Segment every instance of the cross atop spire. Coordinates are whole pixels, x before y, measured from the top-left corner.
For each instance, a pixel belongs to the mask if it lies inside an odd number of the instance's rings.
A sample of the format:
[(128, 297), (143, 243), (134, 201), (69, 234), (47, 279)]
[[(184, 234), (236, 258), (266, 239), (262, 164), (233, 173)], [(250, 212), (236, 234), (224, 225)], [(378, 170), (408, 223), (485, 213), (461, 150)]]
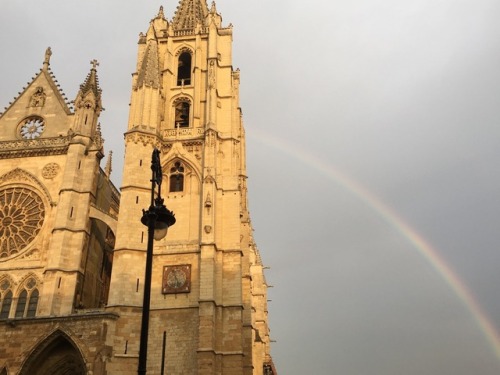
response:
[(101, 94), (101, 90), (99, 86), (99, 80), (97, 74), (96, 67), (100, 64), (95, 58), (89, 62), (92, 66), (92, 67), (83, 84), (80, 85), (80, 91), (83, 96), (89, 91), (93, 91), (96, 99), (100, 101)]

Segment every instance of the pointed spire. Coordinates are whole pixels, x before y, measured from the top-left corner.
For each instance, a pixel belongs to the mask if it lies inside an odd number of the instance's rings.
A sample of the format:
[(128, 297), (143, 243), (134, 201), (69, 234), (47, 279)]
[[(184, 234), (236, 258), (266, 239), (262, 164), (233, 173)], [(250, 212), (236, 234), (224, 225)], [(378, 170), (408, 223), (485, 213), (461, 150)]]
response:
[(160, 88), (160, 73), (159, 62), (158, 47), (155, 40), (148, 41), (148, 42), (141, 66), (138, 77), (137, 87), (148, 86), (146, 87)]
[(161, 19), (165, 20), (165, 18), (163, 6), (160, 6), (158, 15), (156, 17), (157, 19)]
[(108, 157), (105, 169), (105, 174), (109, 179), (112, 171), (112, 159), (113, 151), (110, 151)]
[(185, 29), (194, 29), (198, 23), (205, 27), (205, 20), (209, 12), (207, 7), (206, 0), (180, 0), (177, 10), (174, 16), (173, 23), (174, 29), (180, 30)]
[(80, 89), (82, 96), (91, 91), (93, 92), (97, 101), (100, 99), (102, 91), (99, 86), (99, 82), (96, 67), (100, 64), (95, 59), (90, 62), (92, 66), (90, 73), (88, 74), (84, 83), (80, 85)]

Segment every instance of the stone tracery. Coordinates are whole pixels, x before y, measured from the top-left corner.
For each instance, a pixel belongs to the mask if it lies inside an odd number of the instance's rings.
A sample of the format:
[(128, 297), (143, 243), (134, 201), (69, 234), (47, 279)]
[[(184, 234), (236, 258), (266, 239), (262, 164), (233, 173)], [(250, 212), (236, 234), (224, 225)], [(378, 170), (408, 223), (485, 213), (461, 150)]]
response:
[(32, 242), (40, 231), (44, 220), (45, 210), (43, 202), (40, 196), (33, 191), (22, 187), (13, 187), (0, 190), (0, 258), (8, 257), (19, 252)]

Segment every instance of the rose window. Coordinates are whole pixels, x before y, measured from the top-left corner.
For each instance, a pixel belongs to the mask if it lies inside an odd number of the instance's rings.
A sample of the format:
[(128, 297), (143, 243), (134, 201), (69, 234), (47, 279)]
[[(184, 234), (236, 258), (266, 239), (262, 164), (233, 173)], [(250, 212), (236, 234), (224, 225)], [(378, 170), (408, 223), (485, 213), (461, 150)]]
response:
[(45, 124), (43, 119), (39, 117), (34, 116), (24, 120), (20, 128), (20, 133), (23, 138), (30, 140), (38, 138), (41, 135), (45, 128)]
[(44, 205), (40, 196), (28, 189), (18, 187), (3, 189), (0, 193), (0, 258), (4, 258), (10, 256), (19, 252), (32, 242), (40, 231), (44, 220), (45, 212)]

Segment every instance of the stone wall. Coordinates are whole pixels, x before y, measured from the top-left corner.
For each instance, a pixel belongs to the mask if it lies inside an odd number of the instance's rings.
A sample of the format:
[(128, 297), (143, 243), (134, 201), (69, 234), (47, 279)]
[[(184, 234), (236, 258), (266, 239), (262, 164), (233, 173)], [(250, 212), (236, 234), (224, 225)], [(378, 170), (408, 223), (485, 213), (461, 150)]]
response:
[(74, 351), (74, 357), (80, 355), (87, 368), (87, 374), (98, 375), (104, 375), (106, 364), (112, 353), (111, 344), (117, 315), (110, 313), (88, 313), (65, 317), (49, 318), (13, 319), (0, 321), (0, 371), (6, 367), (8, 375), (21, 374), (29, 374), (28, 367), (36, 366), (38, 358), (42, 359), (46, 351), (51, 349), (51, 344), (59, 340), (64, 340)]

